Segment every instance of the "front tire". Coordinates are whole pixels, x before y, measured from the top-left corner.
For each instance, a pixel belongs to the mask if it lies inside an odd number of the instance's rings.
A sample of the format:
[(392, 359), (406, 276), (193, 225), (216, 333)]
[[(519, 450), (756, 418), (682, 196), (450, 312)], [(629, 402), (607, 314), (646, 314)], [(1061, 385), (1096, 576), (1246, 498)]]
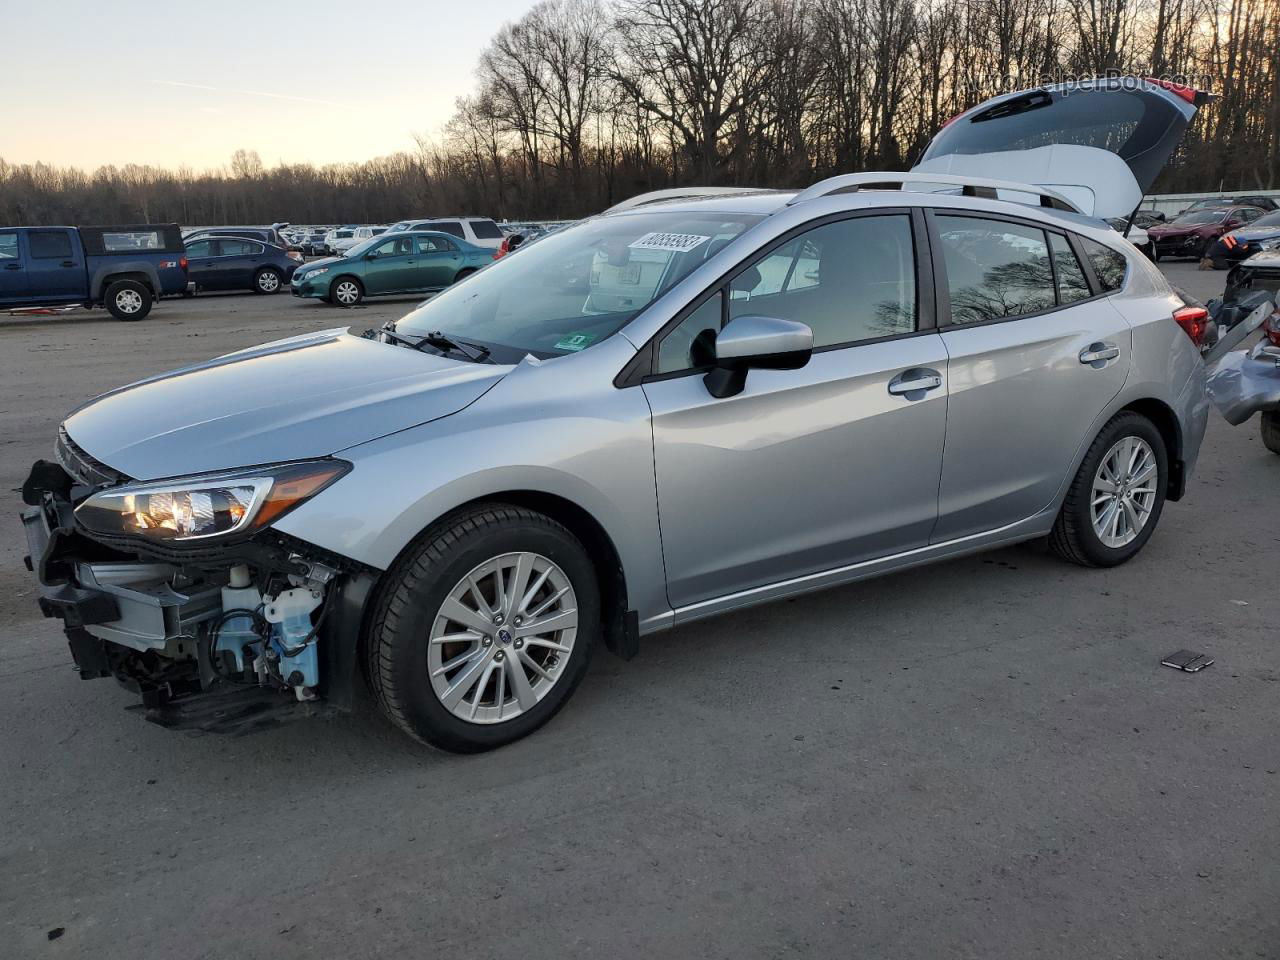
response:
[(104, 296), (104, 304), (114, 318), (121, 321), (140, 321), (148, 315), (153, 303), (153, 299), (150, 289), (144, 284), (138, 281), (125, 279), (112, 282), (107, 289)]
[(1272, 453), (1280, 455), (1280, 411), (1264, 411), (1261, 415), (1261, 434), (1264, 445)]
[(496, 748), (534, 732), (563, 707), (584, 675), (601, 631), (599, 592), (592, 561), (578, 540), (562, 525), (542, 514), (504, 504), (485, 504), (444, 519), (426, 531), (387, 573), (366, 638), (367, 671), (374, 696), (385, 715), (411, 737), (448, 751), (467, 753)]
[(345, 276), (334, 280), (330, 289), (329, 302), (342, 307), (355, 307), (365, 298), (363, 288), (359, 281), (353, 277)]
[(253, 282), (253, 289), (255, 293), (266, 295), (278, 293), (281, 287), (282, 277), (275, 269), (269, 267), (260, 270), (255, 274)]
[(1122, 412), (1111, 419), (1095, 438), (1073, 480), (1049, 538), (1050, 546), (1059, 557), (1082, 566), (1109, 567), (1124, 563), (1140, 551), (1154, 531), (1164, 505), (1168, 480), (1168, 459), (1163, 437), (1150, 420), (1136, 412)]

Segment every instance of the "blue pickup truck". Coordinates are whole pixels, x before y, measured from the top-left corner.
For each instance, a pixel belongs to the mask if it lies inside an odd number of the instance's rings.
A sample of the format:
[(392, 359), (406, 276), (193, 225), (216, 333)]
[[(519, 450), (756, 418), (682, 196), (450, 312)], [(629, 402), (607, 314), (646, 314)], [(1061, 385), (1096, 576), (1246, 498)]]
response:
[(187, 259), (178, 224), (149, 225), (86, 227), (0, 227), (0, 309), (66, 305), (103, 306), (118, 320), (143, 320), (158, 297), (184, 293), (187, 287)]

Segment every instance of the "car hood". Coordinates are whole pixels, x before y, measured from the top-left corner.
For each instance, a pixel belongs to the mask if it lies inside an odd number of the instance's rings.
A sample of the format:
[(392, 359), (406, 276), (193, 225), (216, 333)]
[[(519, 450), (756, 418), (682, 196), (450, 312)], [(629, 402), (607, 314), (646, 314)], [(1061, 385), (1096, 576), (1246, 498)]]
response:
[(459, 361), (354, 336), (336, 329), (279, 341), (143, 380), (100, 396), (75, 411), (63, 424), (72, 440), (89, 455), (134, 479), (146, 480), (321, 456), (455, 413), (475, 401), (512, 369), (506, 366)]
[(318, 267), (330, 266), (343, 261), (347, 258), (341, 257), (327, 257), (303, 263), (299, 265), (299, 272), (303, 273)]
[(1227, 234), (1239, 240), (1249, 241), (1280, 236), (1280, 225), (1272, 225), (1270, 226), (1254, 226), (1238, 228)]
[(1164, 237), (1179, 236), (1204, 232), (1211, 232), (1222, 225), (1218, 224), (1203, 224), (1201, 225), (1168, 225), (1148, 228), (1148, 235), (1156, 237)]

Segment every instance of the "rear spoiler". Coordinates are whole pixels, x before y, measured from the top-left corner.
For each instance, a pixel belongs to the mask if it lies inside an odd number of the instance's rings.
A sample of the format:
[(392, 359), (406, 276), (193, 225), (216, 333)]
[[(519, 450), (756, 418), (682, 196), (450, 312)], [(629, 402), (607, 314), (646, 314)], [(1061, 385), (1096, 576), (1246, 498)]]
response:
[(1216, 99), (1214, 94), (1181, 84), (1166, 79), (1150, 77), (1144, 77), (1146, 81), (1169, 91), (1198, 108), (1206, 105)]

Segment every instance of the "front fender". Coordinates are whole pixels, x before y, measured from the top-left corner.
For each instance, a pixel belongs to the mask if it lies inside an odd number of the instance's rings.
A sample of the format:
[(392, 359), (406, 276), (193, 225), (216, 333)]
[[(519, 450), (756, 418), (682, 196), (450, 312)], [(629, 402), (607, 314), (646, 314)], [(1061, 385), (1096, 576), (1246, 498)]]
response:
[(339, 452), (355, 469), (317, 497), (286, 516), (276, 526), (282, 531), (378, 569), (386, 570), (413, 539), (436, 519), (465, 504), (525, 491), (567, 499), (591, 515), (609, 537), (621, 560), (630, 605), (639, 612), (644, 631), (670, 611), (666, 601), (657, 512), (650, 410), (641, 390), (613, 388), (611, 378), (635, 350), (618, 336), (586, 352), (537, 364), (526, 361), (475, 403), (457, 414)]

